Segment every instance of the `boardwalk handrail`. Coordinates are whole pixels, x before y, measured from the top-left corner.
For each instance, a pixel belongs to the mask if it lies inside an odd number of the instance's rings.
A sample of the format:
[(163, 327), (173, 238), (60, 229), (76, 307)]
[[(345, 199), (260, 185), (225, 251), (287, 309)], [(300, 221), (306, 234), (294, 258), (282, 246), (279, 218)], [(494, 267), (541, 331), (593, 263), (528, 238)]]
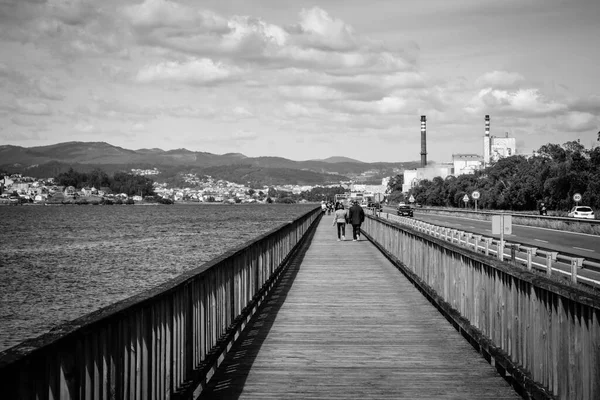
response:
[(479, 349), (513, 385), (536, 398), (581, 399), (600, 399), (600, 301), (598, 297), (499, 260), (473, 252), (463, 247), (398, 224), (369, 215), (363, 227), (366, 234), (432, 301), (475, 347)]
[(188, 398), (212, 373), (228, 349), (273, 285), (277, 276), (321, 215), (319, 207), (162, 285), (62, 325), (37, 338), (28, 340), (0, 353), (0, 386), (3, 399), (163, 399)]

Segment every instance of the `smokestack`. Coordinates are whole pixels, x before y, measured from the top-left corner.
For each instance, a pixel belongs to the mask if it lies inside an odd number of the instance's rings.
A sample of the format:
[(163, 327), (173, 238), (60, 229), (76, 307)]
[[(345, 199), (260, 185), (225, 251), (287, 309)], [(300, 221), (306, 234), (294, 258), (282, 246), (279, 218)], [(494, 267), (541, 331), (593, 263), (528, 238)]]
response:
[(421, 119), (421, 167), (424, 168), (427, 166), (427, 162), (426, 141), (426, 116), (422, 114)]
[(489, 115), (485, 115), (485, 136), (488, 137), (490, 136), (490, 119)]

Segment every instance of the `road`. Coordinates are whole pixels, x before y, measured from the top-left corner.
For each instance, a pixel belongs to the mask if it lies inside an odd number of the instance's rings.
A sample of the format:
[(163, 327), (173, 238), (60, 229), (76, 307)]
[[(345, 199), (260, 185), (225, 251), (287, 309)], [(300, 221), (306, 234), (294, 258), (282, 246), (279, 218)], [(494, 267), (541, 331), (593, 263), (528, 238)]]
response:
[[(583, 234), (544, 228), (519, 225), (512, 225), (512, 235), (504, 235), (504, 241), (519, 243), (528, 246), (555, 251), (565, 255), (580, 257), (600, 263), (600, 238), (596, 235)], [(448, 227), (499, 239), (500, 235), (492, 235), (492, 221), (485, 221), (463, 217), (459, 217), (421, 213), (415, 209), (414, 218), (436, 225)], [(395, 208), (385, 207), (383, 211), (395, 214)]]

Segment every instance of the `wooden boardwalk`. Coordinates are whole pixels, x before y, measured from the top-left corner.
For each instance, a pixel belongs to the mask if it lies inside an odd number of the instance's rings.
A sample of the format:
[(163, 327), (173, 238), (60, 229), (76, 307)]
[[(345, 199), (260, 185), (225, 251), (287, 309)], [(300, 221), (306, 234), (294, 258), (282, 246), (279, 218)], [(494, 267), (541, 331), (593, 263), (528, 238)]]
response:
[(203, 399), (519, 399), (518, 395), (406, 278), (368, 241), (351, 241), (337, 242), (331, 216), (324, 216), (308, 248), (303, 250), (285, 273), (279, 286), (246, 328), (200, 396)]

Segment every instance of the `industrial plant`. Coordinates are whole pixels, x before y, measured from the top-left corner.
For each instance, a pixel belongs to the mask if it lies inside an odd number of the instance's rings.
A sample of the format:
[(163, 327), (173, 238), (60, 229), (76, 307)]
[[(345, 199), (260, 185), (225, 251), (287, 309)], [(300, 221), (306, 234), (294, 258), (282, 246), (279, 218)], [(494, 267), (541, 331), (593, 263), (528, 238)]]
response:
[(444, 179), (448, 176), (457, 176), (465, 174), (472, 174), (476, 171), (484, 168), (496, 162), (502, 158), (511, 156), (516, 154), (516, 141), (514, 137), (509, 137), (508, 133), (503, 137), (497, 137), (490, 135), (490, 116), (485, 114), (485, 127), (483, 139), (483, 155), (475, 154), (453, 154), (451, 162), (427, 165), (426, 115), (421, 115), (421, 167), (413, 170), (408, 170), (404, 171), (404, 177), (403, 192), (407, 192), (422, 180), (431, 180), (436, 177), (440, 177)]

